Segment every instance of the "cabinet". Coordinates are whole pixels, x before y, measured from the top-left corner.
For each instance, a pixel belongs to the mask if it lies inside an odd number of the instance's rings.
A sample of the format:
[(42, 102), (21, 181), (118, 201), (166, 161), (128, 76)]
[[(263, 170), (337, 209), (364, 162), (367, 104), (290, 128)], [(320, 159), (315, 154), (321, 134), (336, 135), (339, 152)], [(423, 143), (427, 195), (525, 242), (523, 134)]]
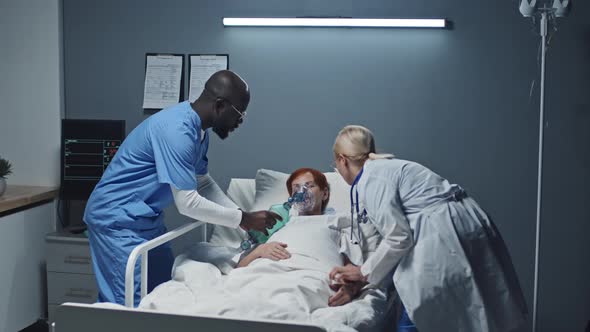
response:
[(98, 290), (95, 277), (93, 270), (88, 239), (82, 234), (51, 233), (46, 236), (47, 248), (47, 281), (48, 295), (47, 293), (49, 322), (53, 322), (55, 310), (60, 304), (65, 302), (92, 303), (96, 302), (98, 295)]

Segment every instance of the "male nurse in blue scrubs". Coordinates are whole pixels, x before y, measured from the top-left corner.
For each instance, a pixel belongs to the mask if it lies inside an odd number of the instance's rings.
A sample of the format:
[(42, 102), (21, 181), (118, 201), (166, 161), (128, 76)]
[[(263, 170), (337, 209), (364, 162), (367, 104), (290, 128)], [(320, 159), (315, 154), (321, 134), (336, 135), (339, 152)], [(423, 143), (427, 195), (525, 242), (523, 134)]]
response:
[[(193, 104), (186, 101), (162, 110), (146, 119), (128, 135), (89, 198), (84, 215), (84, 220), (87, 225), (94, 270), (99, 288), (99, 302), (124, 303), (126, 263), (131, 251), (137, 246), (166, 233), (162, 210), (174, 202), (181, 214), (210, 223), (241, 229), (245, 231), (252, 229), (264, 232), (266, 228), (271, 228), (280, 216), (268, 211), (244, 212), (229, 204), (220, 205), (200, 195), (198, 189), (200, 184), (207, 182), (209, 193), (212, 187), (217, 197), (227, 198), (208, 174), (207, 152), (209, 143), (210, 128), (223, 140), (243, 122), (250, 99), (248, 84), (233, 72), (225, 70), (214, 73), (206, 83), (204, 91)], [(162, 282), (170, 280), (173, 257), (169, 244), (165, 244), (150, 251), (148, 255), (148, 292)], [(135, 270), (135, 305), (138, 305), (140, 288), (138, 263)]]

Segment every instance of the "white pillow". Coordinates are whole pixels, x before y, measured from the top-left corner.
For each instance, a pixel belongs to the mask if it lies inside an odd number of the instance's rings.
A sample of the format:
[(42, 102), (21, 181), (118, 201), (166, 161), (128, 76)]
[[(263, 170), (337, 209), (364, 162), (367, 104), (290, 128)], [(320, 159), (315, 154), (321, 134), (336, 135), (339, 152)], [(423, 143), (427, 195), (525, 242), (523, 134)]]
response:
[(227, 191), (227, 196), (240, 208), (246, 211), (250, 211), (254, 202), (255, 194), (255, 179), (249, 179), (231, 178)]
[(327, 172), (323, 174), (326, 176), (326, 177), (330, 186), (330, 200), (327, 207), (332, 208), (339, 213), (350, 212), (350, 185), (345, 182), (341, 175), (335, 172)]
[[(285, 202), (289, 197), (286, 185), (289, 174), (271, 170), (261, 169), (257, 172), (255, 180), (256, 190), (255, 199), (251, 211), (265, 210), (269, 209), (271, 205)], [(346, 212), (350, 210), (350, 186), (344, 181), (340, 175), (334, 172), (324, 173), (330, 186), (330, 199), (327, 208), (332, 208), (338, 213)]]
[(254, 202), (252, 206), (252, 211), (267, 210), (269, 209), (271, 205), (282, 203), (286, 201), (288, 197), (288, 192), (286, 188), (286, 182), (289, 175), (284, 173), (265, 169), (261, 169), (257, 171), (255, 178), (255, 187), (256, 189)]

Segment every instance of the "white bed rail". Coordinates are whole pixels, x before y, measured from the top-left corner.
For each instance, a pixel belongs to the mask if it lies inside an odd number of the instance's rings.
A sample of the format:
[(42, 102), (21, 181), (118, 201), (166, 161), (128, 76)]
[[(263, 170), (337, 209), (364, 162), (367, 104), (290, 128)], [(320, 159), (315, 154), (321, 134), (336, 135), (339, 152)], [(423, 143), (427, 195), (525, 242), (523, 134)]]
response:
[[(141, 256), (141, 281), (140, 283), (141, 287), (140, 300), (147, 295), (147, 280), (148, 258), (148, 251), (158, 246), (170, 241), (195, 229), (206, 224), (199, 221), (195, 221), (181, 226), (158, 237), (136, 247), (132, 251), (127, 261), (125, 277), (125, 307), (134, 308), (134, 297), (135, 293), (134, 276), (135, 265), (139, 256)], [(206, 236), (206, 230), (202, 233)]]

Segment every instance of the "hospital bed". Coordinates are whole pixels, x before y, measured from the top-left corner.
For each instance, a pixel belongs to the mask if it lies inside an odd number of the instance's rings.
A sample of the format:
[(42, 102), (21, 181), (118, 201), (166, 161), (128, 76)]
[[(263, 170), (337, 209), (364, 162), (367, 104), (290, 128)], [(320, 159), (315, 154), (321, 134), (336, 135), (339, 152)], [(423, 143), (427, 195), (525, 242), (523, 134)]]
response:
[[(184, 331), (189, 329), (199, 331), (278, 331), (309, 332), (326, 331), (322, 327), (307, 323), (266, 319), (239, 319), (207, 315), (188, 315), (165, 313), (133, 308), (134, 298), (134, 267), (139, 259), (141, 272), (140, 295), (142, 299), (147, 295), (147, 272), (148, 266), (147, 255), (148, 251), (162, 244), (195, 230), (200, 231), (207, 240), (207, 228), (204, 222), (193, 222), (177, 228), (137, 247), (132, 252), (127, 263), (125, 282), (125, 307), (111, 304), (90, 305), (71, 303), (65, 303), (56, 309), (55, 322), (51, 323), (52, 331), (60, 332), (83, 331), (91, 332), (96, 331), (119, 331), (140, 330), (144, 332), (151, 332), (164, 330), (171, 331)], [(249, 210), (253, 207), (256, 190), (254, 179), (232, 179), (227, 192), (228, 197), (245, 210)], [(393, 331), (396, 302), (392, 291), (387, 302), (386, 314), (381, 317), (370, 327), (369, 331)]]

